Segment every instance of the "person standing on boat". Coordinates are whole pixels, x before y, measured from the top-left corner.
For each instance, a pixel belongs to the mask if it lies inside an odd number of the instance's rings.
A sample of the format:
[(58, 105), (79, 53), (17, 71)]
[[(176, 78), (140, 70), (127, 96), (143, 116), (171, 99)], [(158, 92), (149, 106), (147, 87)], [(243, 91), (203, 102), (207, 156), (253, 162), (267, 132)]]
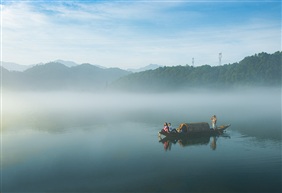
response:
[(217, 127), (216, 122), (217, 124), (217, 119), (216, 115), (214, 115), (211, 117), (212, 127), (214, 129), (218, 128)]

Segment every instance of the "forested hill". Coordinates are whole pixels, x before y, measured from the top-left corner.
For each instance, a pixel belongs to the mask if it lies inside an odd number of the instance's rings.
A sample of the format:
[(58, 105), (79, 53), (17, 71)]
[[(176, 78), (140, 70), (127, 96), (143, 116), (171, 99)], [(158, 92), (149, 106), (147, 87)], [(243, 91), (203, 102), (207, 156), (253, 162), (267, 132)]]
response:
[(137, 73), (133, 73), (116, 68), (103, 69), (89, 64), (83, 64), (76, 66), (68, 67), (60, 63), (53, 62), (43, 65), (38, 65), (30, 68), (22, 72), (13, 71), (9, 71), (1, 67), (2, 85), (5, 88), (15, 90), (68, 90), (99, 91), (107, 89), (114, 89), (126, 91), (157, 91), (165, 91), (188, 90), (192, 88), (229, 88), (245, 86), (281, 86), (281, 65), (282, 52), (276, 52), (272, 54), (264, 53), (260, 53), (252, 56), (248, 56), (238, 63), (228, 64), (220, 66), (213, 66), (205, 65), (197, 67), (189, 66), (161, 67), (154, 70), (149, 70)]
[(228, 64), (220, 66), (213, 66), (205, 65), (197, 67), (189, 66), (161, 67), (157, 69), (136, 73), (130, 74), (121, 78), (113, 83), (112, 86), (117, 89), (121, 89), (133, 91), (144, 90), (153, 91), (151, 90), (157, 91), (165, 89), (174, 90), (180, 90), (192, 88), (221, 88), (243, 86), (281, 86), (281, 62), (282, 52), (279, 51), (272, 54), (264, 53), (264, 52), (247, 57), (238, 63)]
[(106, 86), (110, 83), (125, 75), (129, 74), (130, 72), (116, 68), (109, 68), (105, 69), (89, 64), (83, 64), (75, 66), (68, 67), (63, 64), (57, 62), (53, 62), (42, 65), (37, 65), (30, 68), (22, 72), (14, 71), (9, 71), (2, 67), (2, 87), (12, 90), (31, 90), (35, 91), (50, 90), (65, 90), (88, 91), (92, 91), (103, 90), (108, 87)]

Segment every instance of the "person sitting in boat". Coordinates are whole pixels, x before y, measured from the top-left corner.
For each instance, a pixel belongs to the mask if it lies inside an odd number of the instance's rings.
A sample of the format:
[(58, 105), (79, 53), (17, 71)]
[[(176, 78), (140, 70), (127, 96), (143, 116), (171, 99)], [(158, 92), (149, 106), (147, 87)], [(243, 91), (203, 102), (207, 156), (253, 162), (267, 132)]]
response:
[(170, 133), (169, 128), (167, 122), (164, 123), (164, 128), (161, 130), (167, 133)]
[(215, 116), (214, 114), (211, 118), (212, 126), (213, 129), (217, 129), (217, 124), (216, 126), (217, 120), (216, 114)]
[(177, 133), (177, 130), (176, 129), (172, 127), (171, 123), (168, 123), (169, 131), (171, 133)]

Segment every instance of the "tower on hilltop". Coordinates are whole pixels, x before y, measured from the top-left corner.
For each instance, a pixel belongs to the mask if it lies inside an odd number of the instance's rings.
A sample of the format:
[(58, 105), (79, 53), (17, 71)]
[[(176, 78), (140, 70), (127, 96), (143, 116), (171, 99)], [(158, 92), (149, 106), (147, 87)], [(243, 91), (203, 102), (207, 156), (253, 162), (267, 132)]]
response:
[(221, 65), (222, 53), (219, 53), (219, 67)]

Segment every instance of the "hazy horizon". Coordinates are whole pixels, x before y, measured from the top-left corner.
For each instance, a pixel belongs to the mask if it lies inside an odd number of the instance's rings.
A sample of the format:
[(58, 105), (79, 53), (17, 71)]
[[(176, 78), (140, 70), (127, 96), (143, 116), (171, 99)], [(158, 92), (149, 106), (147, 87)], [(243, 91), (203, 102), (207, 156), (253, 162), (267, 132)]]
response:
[[(55, 60), (49, 61), (45, 63), (41, 62), (34, 64), (24, 64), (16, 63), (12, 61), (0, 61), (2, 67), (6, 68), (8, 70), (7, 66), (12, 65), (10, 68), (12, 68), (12, 70), (19, 71), (23, 71), (17, 69), (22, 68), (25, 70), (29, 68), (33, 67), (37, 65), (44, 65), (50, 63), (60, 63), (68, 67), (72, 67), (85, 64), (90, 64), (97, 67), (102, 68), (120, 68), (120, 69), (129, 71), (132, 70), (137, 70), (152, 66), (156, 66), (163, 67), (166, 65), (153, 64), (153, 63), (146, 64), (143, 66), (141, 66), (133, 68), (124, 68), (119, 66), (113, 67), (107, 67), (97, 64), (89, 63), (83, 62), (85, 63), (78, 63), (74, 61), (67, 60), (61, 59), (57, 59)], [(218, 64), (211, 64), (208, 63), (204, 64), (200, 64), (194, 67), (198, 67), (206, 65), (214, 66), (218, 66)], [(188, 64), (179, 65), (177, 64), (172, 64), (171, 67), (180, 66), (187, 66)], [(245, 57), (249, 57), (249, 56), (245, 56), (238, 61), (234, 61), (234, 63), (237, 63), (244, 59)], [(268, 53), (263, 51), (261, 53), (274, 54), (275, 53), (280, 51), (276, 51), (272, 53)], [(250, 56), (253, 56), (260, 53), (254, 53)], [(223, 63), (220, 65), (225, 65), (228, 63)], [(20, 67), (15, 66), (17, 65), (20, 65)], [(191, 63), (189, 66), (193, 66)]]
[(84, 92), (59, 91), (53, 92), (2, 92), (3, 132), (8, 128), (19, 127), (38, 127), (46, 131), (50, 129), (53, 131), (61, 127), (67, 127), (64, 129), (91, 124), (111, 124), (115, 122), (124, 121), (130, 122), (134, 121), (148, 123), (159, 124), (160, 129), (164, 121), (172, 122), (176, 128), (181, 122), (210, 122), (209, 117), (214, 114), (217, 114), (219, 118), (219, 124), (232, 124), (233, 118), (249, 127), (256, 122), (256, 132), (261, 131), (266, 136), (271, 135), (274, 131), (276, 138), (280, 128), (264, 128), (268, 123), (263, 120), (278, 120), (281, 115), (281, 88), (277, 88), (243, 89), (219, 91), (210, 89), (200, 90), (192, 90), (187, 92), (163, 93), (140, 93), (118, 92), (102, 92), (98, 93)]

